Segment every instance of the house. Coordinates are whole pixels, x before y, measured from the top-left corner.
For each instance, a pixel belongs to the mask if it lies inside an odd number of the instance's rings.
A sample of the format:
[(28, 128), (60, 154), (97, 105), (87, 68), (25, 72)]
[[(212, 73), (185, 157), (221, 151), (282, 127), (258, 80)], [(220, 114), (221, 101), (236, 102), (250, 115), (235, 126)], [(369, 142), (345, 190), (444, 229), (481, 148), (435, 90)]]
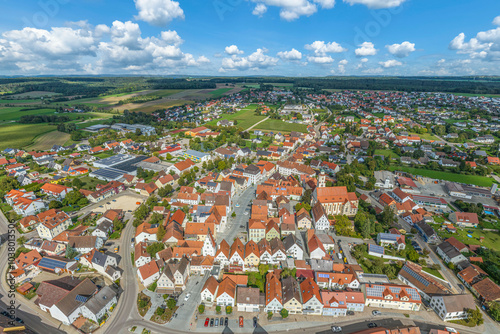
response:
[(326, 254), (327, 254), (324, 246), (320, 239), (318, 238), (316, 234), (314, 234), (310, 237), (310, 239), (308, 235), (308, 245), (309, 255), (311, 259), (321, 259), (325, 258)]
[(251, 240), (250, 239), (245, 246), (245, 254), (244, 252), (245, 259), (244, 257), (245, 268), (249, 268), (256, 267), (259, 265), (260, 259), (260, 253), (257, 245), (255, 241)]
[(297, 226), (300, 229), (310, 229), (312, 225), (312, 219), (309, 213), (305, 208), (301, 208), (296, 214), (296, 218)]
[(363, 312), (365, 304), (364, 296), (363, 292), (351, 291), (321, 291), (321, 296), (323, 303), (323, 316), (346, 316), (347, 311), (352, 311)]
[(140, 243), (136, 243), (135, 247), (134, 258), (134, 262), (136, 267), (141, 267), (151, 261), (151, 256), (147, 251), (147, 243), (145, 242), (138, 242)]
[(359, 289), (360, 284), (356, 277), (355, 273), (337, 272), (326, 272), (316, 271), (316, 281), (319, 287), (323, 288), (334, 289)]
[(237, 295), (236, 300), (237, 308), (238, 312), (259, 312), (261, 304), (260, 301), (260, 291), (258, 288), (238, 286), (237, 289)]
[(293, 234), (288, 234), (283, 240), (283, 245), (285, 249), (286, 255), (291, 257), (297, 260), (303, 260), (304, 258), (304, 250), (301, 241)]
[(282, 290), (282, 286), (278, 275), (274, 271), (266, 273), (265, 297), (265, 306), (264, 311), (267, 312), (274, 312), (272, 313), (280, 312), (283, 307)]
[(492, 302), (496, 302), (500, 301), (500, 287), (489, 278), (486, 278), (472, 285), (471, 288), (472, 293), (478, 298), (480, 302), (484, 304), (488, 304)]
[(425, 242), (429, 243), (433, 243), (437, 242), (438, 238), (438, 236), (436, 232), (430, 225), (423, 221), (419, 221), (421, 222), (417, 222), (414, 226), (418, 233), (421, 235)]
[(4, 197), (6, 203), (10, 205), (17, 214), (24, 217), (32, 215), (36, 215), (38, 212), (43, 211), (46, 207), (45, 203), (32, 192), (28, 192), (21, 190), (11, 189)]
[(157, 225), (153, 225), (146, 223), (142, 223), (137, 227), (135, 235), (135, 242), (138, 243), (144, 241), (157, 241), (157, 235), (158, 227)]
[(457, 277), (464, 283), (466, 287), (470, 289), (472, 285), (482, 280), (486, 277), (488, 276), (488, 274), (478, 266), (474, 264), (472, 264), (469, 266), (457, 273)]
[(46, 194), (51, 197), (55, 198), (56, 200), (60, 200), (64, 199), (69, 192), (73, 190), (72, 188), (64, 186), (59, 184), (45, 183), (40, 189), (42, 193)]
[(42, 258), (39, 252), (35, 249), (34, 249), (26, 253), (21, 252), (17, 258), (14, 261), (13, 267), (14, 269), (9, 272), (8, 279), (13, 278), (16, 284), (20, 283), (27, 279), (31, 279), (37, 276), (41, 272), (40, 268), (38, 268), (38, 264)]
[(323, 312), (323, 303), (321, 298), (320, 291), (319, 287), (313, 278), (309, 277), (300, 283), (300, 287), (302, 303), (302, 310), (303, 314), (308, 315), (321, 315)]
[(215, 300), (217, 305), (222, 307), (229, 306), (235, 307), (236, 289), (236, 284), (231, 278), (227, 277), (219, 284)]
[(258, 242), (266, 237), (266, 226), (264, 222), (260, 220), (256, 219), (250, 219), (248, 223), (248, 234), (249, 240), (251, 240), (258, 243)]
[(365, 294), (365, 306), (377, 308), (384, 308), (404, 310), (415, 311), (419, 311), (421, 304), (421, 297), (416, 289), (406, 285), (386, 284), (367, 284), (364, 286)]
[(209, 276), (204, 285), (200, 293), (201, 297), (201, 301), (207, 303), (211, 303), (215, 301), (216, 300), (217, 292), (219, 285), (217, 281), (213, 276)]
[(106, 220), (98, 224), (94, 230), (92, 231), (92, 235), (98, 237), (103, 240), (107, 240), (108, 239), (108, 235), (113, 231), (113, 223)]
[(90, 252), (85, 254), (80, 257), (80, 263), (90, 268), (94, 269), (102, 275), (106, 275), (106, 271), (107, 271), (109, 267), (117, 267), (118, 263), (118, 257), (116, 254), (107, 252), (103, 254), (96, 249), (92, 249)]
[(89, 252), (95, 249), (99, 249), (103, 247), (103, 240), (95, 236), (85, 235), (87, 236), (68, 236), (68, 246), (74, 249), (80, 253), (80, 254), (84, 254)]
[(449, 220), (458, 226), (463, 227), (477, 227), (479, 223), (478, 218), (476, 213), (462, 212), (451, 212), (449, 216)]
[(318, 201), (313, 207), (311, 211), (312, 211), (312, 215), (315, 229), (318, 230), (328, 230), (330, 227), (330, 222), (328, 218), (327, 214), (321, 202)]
[(81, 308), (81, 312), (82, 316), (95, 322), (98, 323), (113, 306), (117, 304), (118, 298), (117, 300), (118, 295), (117, 291), (110, 286), (105, 286), (94, 295), (90, 298), (87, 301)]
[(382, 246), (386, 246), (390, 245), (397, 249), (398, 251), (401, 250), (405, 249), (406, 245), (405, 240), (405, 236), (401, 234), (396, 230), (394, 228), (395, 232), (391, 231), (391, 233), (379, 233), (377, 236), (377, 243)]
[(430, 302), (430, 306), (443, 321), (457, 320), (466, 319), (468, 318), (468, 309), (475, 309), (475, 302), (473, 296), (469, 294), (460, 294), (456, 295), (440, 295), (432, 296)]
[(156, 262), (157, 261), (150, 261), (137, 269), (137, 272), (139, 279), (144, 286), (147, 287), (159, 279), (160, 275), (159, 267), (158, 266)]
[(190, 264), (186, 257), (182, 257), (180, 261), (176, 263), (167, 263), (163, 269), (163, 271), (159, 278), (157, 282), (157, 292), (171, 294), (175, 292), (181, 292), (185, 290), (190, 270)]
[(452, 263), (455, 265), (462, 261), (467, 261), (467, 258), (458, 251), (453, 245), (446, 241), (444, 241), (444, 242), (438, 245), (436, 251), (437, 254), (443, 259), (445, 263)]
[(398, 274), (398, 279), (405, 284), (410, 286), (416, 289), (420, 294), (424, 300), (429, 301), (433, 296), (438, 295), (443, 295), (449, 293), (451, 293), (447, 287), (436, 278), (423, 271), (421, 266), (412, 262), (407, 261)]
[(338, 215), (355, 216), (357, 212), (359, 204), (359, 200), (354, 192), (348, 192), (346, 187), (342, 186), (343, 187), (316, 187), (313, 192), (312, 196), (315, 202), (321, 202), (327, 215)]
[(287, 309), (290, 314), (302, 314), (302, 305), (301, 296), (302, 296), (299, 283), (294, 276), (288, 276), (282, 280), (282, 299), (283, 308)]
[(67, 229), (72, 223), (70, 216), (64, 212), (56, 209), (51, 209), (44, 212), (40, 213), (36, 216), (40, 223), (36, 227), (39, 237), (43, 239), (51, 240), (58, 235)]

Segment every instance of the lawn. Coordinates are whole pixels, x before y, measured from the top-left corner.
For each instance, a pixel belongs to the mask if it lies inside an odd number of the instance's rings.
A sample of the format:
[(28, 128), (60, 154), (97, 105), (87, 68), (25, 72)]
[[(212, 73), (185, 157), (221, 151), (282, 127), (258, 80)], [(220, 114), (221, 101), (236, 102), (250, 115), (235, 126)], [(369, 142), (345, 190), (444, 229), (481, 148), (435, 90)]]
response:
[(46, 108), (40, 109), (35, 108), (31, 109), (27, 107), (7, 107), (5, 108), (0, 108), (0, 123), (19, 120), (21, 116), (32, 115), (38, 115), (53, 114), (55, 113), (55, 109)]
[(57, 131), (53, 131), (41, 135), (36, 137), (33, 144), (25, 147), (30, 150), (40, 151), (47, 150), (51, 149), (53, 145), (64, 145), (70, 138), (70, 134)]
[(230, 91), (234, 88), (220, 88), (208, 93), (214, 96), (212, 97), (219, 97), (223, 95), (229, 91)]
[(440, 271), (431, 268), (425, 267), (423, 267), (422, 270), (426, 272), (439, 278), (444, 280), (443, 276), (438, 272)]
[(393, 151), (389, 149), (378, 149), (376, 150), (375, 151), (375, 155), (379, 155), (388, 156), (391, 158), (399, 158), (399, 155), (398, 155)]
[(471, 175), (467, 175), (459, 174), (451, 172), (437, 171), (427, 169), (423, 169), (415, 168), (404, 166), (391, 166), (389, 170), (393, 171), (397, 170), (402, 171), (416, 175), (420, 175), (426, 177), (448, 181), (455, 182), (470, 184), (479, 186), (484, 187), (491, 187), (494, 182), (495, 181), (491, 178), (481, 176)]
[[(457, 233), (450, 233), (443, 231), (439, 231), (438, 233), (441, 238), (445, 239), (453, 236), (454, 237), (465, 244), (482, 245), (488, 248), (493, 250), (500, 251), (500, 234), (496, 232), (482, 231), (484, 230), (471, 228), (472, 229), (465, 229), (457, 228)], [(473, 231), (471, 239), (467, 235), (469, 230)], [(482, 236), (486, 237), (482, 243), (478, 240)]]
[(106, 152), (99, 153), (94, 155), (96, 158), (103, 159), (110, 157), (114, 155), (114, 153), (109, 151), (104, 151)]
[(233, 114), (224, 114), (221, 119), (213, 120), (206, 124), (212, 125), (216, 125), (219, 120), (225, 119), (230, 120), (237, 121), (237, 126), (244, 129), (248, 129), (256, 123), (266, 118), (266, 116), (261, 116), (255, 115), (255, 111), (257, 107), (256, 103), (249, 106)]
[(99, 184), (104, 185), (108, 183), (105, 181), (94, 178), (91, 177), (87, 175), (88, 176), (79, 177), (79, 178), (83, 183), (82, 189), (94, 191), (97, 185)]
[(265, 130), (276, 132), (289, 132), (294, 131), (298, 132), (307, 133), (307, 125), (303, 124), (293, 123), (289, 123), (279, 120), (269, 119), (257, 125), (254, 129)]
[(56, 125), (40, 124), (20, 124), (14, 123), (12, 124), (4, 125), (0, 125), (0, 150), (7, 148), (22, 148), (27, 146), (33, 144), (35, 138), (43, 134), (56, 130)]

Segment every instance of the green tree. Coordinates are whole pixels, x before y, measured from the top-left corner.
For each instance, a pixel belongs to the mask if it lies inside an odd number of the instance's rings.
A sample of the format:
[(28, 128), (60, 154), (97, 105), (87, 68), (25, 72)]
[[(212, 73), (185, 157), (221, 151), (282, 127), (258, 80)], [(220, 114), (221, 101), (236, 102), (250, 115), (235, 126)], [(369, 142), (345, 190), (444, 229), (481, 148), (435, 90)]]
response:
[(273, 316), (273, 312), (269, 311), (268, 310), (267, 315), (268, 320), (271, 320)]
[(198, 307), (198, 312), (201, 314), (203, 314), (205, 310), (205, 306), (204, 304), (200, 304)]
[(281, 315), (283, 319), (286, 319), (289, 315), (288, 309), (287, 311), (284, 307), (280, 312), (280, 316)]
[(158, 307), (155, 312), (155, 313), (157, 316), (161, 316), (163, 315), (165, 311), (162, 307)]
[(164, 228), (163, 224), (160, 224), (157, 231), (157, 240), (162, 241), (164, 236), (165, 236), (166, 232), (165, 228)]
[(165, 245), (161, 242), (156, 242), (152, 244), (148, 246), (147, 245), (146, 251), (152, 256), (150, 257), (155, 257), (158, 252), (164, 249), (165, 249)]
[(84, 184), (83, 183), (79, 178), (74, 178), (72, 182), (72, 186), (77, 189), (81, 189), (82, 188)]
[(56, 200), (53, 200), (49, 202), (49, 209), (55, 209), (62, 208), (62, 203)]
[(21, 236), (17, 238), (17, 244), (20, 246), (24, 245), (24, 244), (26, 241), (26, 237), (22, 236)]
[(226, 314), (232, 314), (233, 310), (232, 306), (226, 306)]
[(339, 235), (348, 236), (352, 234), (351, 223), (347, 216), (343, 215), (340, 215), (335, 217), (335, 229), (337, 234)]
[(167, 300), (167, 307), (171, 310), (172, 310), (176, 307), (177, 301), (174, 299), (171, 298)]
[(216, 313), (219, 314), (221, 313), (221, 306), (217, 305), (216, 308)]
[(468, 315), (467, 321), (475, 326), (478, 326), (483, 324), (484, 322), (481, 311), (476, 307), (475, 309), (467, 309), (467, 317)]

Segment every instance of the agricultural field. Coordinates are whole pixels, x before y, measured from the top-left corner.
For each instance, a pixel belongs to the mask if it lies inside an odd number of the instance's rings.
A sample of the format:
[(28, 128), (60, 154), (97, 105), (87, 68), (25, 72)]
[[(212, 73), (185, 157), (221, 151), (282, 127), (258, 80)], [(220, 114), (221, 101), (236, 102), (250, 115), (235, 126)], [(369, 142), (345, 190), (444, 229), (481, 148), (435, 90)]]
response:
[(219, 97), (232, 90), (234, 89), (232, 88), (220, 88), (208, 93), (210, 94), (214, 97)]
[(26, 149), (38, 151), (49, 150), (54, 145), (63, 145), (70, 140), (70, 134), (57, 131), (53, 131), (41, 135), (36, 137), (33, 144), (26, 147)]
[(29, 92), (11, 95), (7, 98), (12, 99), (18, 99), (22, 100), (31, 99), (39, 99), (42, 97), (51, 97), (60, 95), (62, 94), (46, 91), (33, 91)]
[(278, 132), (288, 132), (295, 131), (305, 133), (307, 133), (307, 125), (303, 124), (293, 123), (288, 123), (281, 120), (269, 119), (257, 125), (254, 129), (269, 131)]
[(430, 169), (422, 169), (414, 168), (403, 166), (391, 166), (390, 169), (392, 171), (398, 170), (413, 174), (414, 175), (418, 175), (434, 179), (438, 179), (448, 181), (475, 185), (483, 187), (491, 187), (494, 182), (495, 181), (491, 178), (480, 176), (459, 174), (451, 172), (428, 170)]
[(46, 108), (42, 109), (31, 109), (28, 107), (9, 107), (1, 108), (0, 106), (0, 124), (19, 120), (22, 117), (20, 116), (33, 115), (55, 114), (55, 109)]
[(19, 124), (15, 123), (17, 124), (0, 125), (0, 150), (7, 148), (21, 148), (33, 144), (37, 137), (52, 131), (56, 130), (56, 125), (40, 124)]
[[(182, 106), (182, 105), (194, 103), (194, 101), (190, 100), (170, 100), (160, 99), (162, 100), (158, 100), (145, 103), (141, 105), (139, 105), (135, 104), (135, 108), (131, 109), (130, 110), (138, 112), (151, 113), (159, 109), (166, 109), (177, 106)], [(121, 110), (120, 107), (119, 110)]]
[(261, 116), (255, 115), (255, 111), (257, 107), (257, 104), (253, 104), (233, 114), (224, 114), (221, 119), (213, 120), (206, 124), (212, 125), (216, 125), (219, 120), (225, 119), (234, 121), (238, 121), (236, 126), (244, 128), (242, 129), (247, 129), (253, 126), (253, 125), (266, 118), (266, 116)]
[(378, 149), (376, 150), (375, 151), (375, 155), (379, 155), (388, 156), (392, 158), (399, 158), (399, 154), (398, 156), (396, 153), (389, 149)]

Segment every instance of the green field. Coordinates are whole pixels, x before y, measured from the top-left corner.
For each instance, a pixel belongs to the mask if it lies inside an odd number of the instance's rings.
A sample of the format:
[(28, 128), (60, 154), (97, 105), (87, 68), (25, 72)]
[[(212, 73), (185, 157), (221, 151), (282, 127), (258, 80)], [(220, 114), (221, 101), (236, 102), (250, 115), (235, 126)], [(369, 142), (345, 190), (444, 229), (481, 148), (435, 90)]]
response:
[(463, 183), (475, 185), (483, 187), (490, 187), (495, 181), (491, 178), (486, 177), (471, 175), (467, 175), (459, 174), (451, 172), (437, 171), (425, 169), (421, 169), (408, 167), (404, 166), (391, 166), (390, 168), (391, 172), (396, 170), (405, 172), (430, 178), (443, 180), (447, 181)]
[(388, 156), (392, 158), (399, 158), (399, 154), (398, 156), (396, 153), (389, 149), (378, 149), (376, 150), (375, 151), (375, 155), (379, 155)]
[(0, 150), (7, 148), (22, 148), (32, 144), (34, 142), (35, 138), (41, 135), (56, 130), (56, 125), (40, 124), (10, 124), (8, 125), (0, 125)]
[(220, 88), (208, 93), (215, 97), (219, 97), (223, 95), (229, 91), (230, 91), (234, 88)]
[(33, 144), (26, 147), (26, 149), (31, 150), (40, 151), (47, 150), (51, 149), (53, 145), (64, 145), (70, 138), (70, 134), (57, 131), (52, 131), (47, 133), (37, 136), (34, 140)]
[(206, 124), (212, 125), (216, 125), (219, 120), (225, 119), (230, 120), (237, 121), (237, 126), (245, 129), (249, 128), (258, 122), (266, 118), (266, 116), (261, 116), (255, 115), (255, 111), (257, 107), (255, 103), (233, 114), (224, 114), (221, 119), (213, 120)]
[(293, 123), (289, 123), (279, 120), (269, 119), (257, 125), (254, 129), (270, 131), (277, 132), (289, 132), (294, 131), (298, 132), (307, 133), (307, 125), (303, 124)]
[[(0, 123), (18, 120), (23, 116), (30, 115), (38, 115), (53, 114), (55, 113), (55, 109), (46, 108), (42, 109), (30, 109), (26, 107), (8, 107), (4, 108), (0, 108)], [(20, 111), (24, 109), (28, 109), (29, 110)]]
[[(478, 229), (465, 229), (457, 228), (457, 233), (451, 233), (440, 231), (438, 233), (441, 238), (445, 239), (453, 236), (453, 237), (467, 245), (470, 244), (477, 245), (481, 244), (481, 245), (494, 250), (500, 251), (500, 234), (496, 232), (485, 231)], [(467, 230), (473, 230), (472, 238), (467, 237)], [(478, 240), (482, 236), (486, 237), (482, 243)]]

